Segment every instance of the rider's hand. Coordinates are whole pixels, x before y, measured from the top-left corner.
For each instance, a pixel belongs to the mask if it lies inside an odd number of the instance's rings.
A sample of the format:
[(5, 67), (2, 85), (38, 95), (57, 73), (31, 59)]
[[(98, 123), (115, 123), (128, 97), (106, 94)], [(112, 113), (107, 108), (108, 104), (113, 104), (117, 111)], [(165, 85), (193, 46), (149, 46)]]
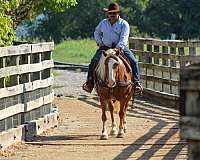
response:
[(122, 48), (115, 48), (114, 50), (117, 52), (122, 53), (123, 52)]
[(102, 44), (97, 44), (98, 48), (99, 47), (105, 46)]

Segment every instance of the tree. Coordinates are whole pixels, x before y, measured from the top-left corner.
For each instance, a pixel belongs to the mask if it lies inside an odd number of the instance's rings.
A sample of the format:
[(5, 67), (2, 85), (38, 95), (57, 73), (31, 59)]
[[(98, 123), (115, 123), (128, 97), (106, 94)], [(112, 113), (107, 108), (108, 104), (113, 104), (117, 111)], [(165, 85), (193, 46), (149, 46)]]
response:
[(14, 8), (18, 5), (14, 3), (14, 1), (9, 2), (2, 0), (0, 0), (0, 5), (1, 3), (0, 8), (0, 46), (9, 45), (15, 40), (15, 34), (13, 28), (13, 22), (11, 18), (12, 17), (7, 16), (6, 13), (6, 12), (10, 12), (11, 8)]
[(123, 17), (129, 22), (130, 26), (130, 36), (140, 36), (144, 33), (142, 33), (142, 29), (143, 25), (142, 20), (143, 17), (142, 17), (148, 5), (149, 0), (129, 0), (127, 3), (127, 0), (118, 0), (118, 1), (121, 6), (121, 16)]
[(122, 12), (122, 16), (126, 18), (125, 19), (131, 24), (129, 25), (139, 25), (140, 23), (141, 17), (143, 14), (143, 13), (147, 7), (147, 5), (149, 1), (150, 0), (129, 0), (128, 2), (125, 0), (119, 0), (120, 6), (121, 4)]
[[(176, 34), (178, 39), (185, 39), (200, 38), (200, 12), (199, 10), (200, 6), (200, 2), (196, 0), (180, 0), (182, 1), (169, 0), (116, 0), (121, 6), (122, 10), (121, 17), (128, 21), (131, 27), (131, 35), (147, 35), (149, 36), (163, 39), (170, 38), (172, 33)], [(46, 40), (51, 39), (55, 40), (55, 42), (59, 42), (65, 39), (70, 38), (76, 39), (77, 38), (84, 38), (93, 37), (93, 34), (95, 27), (101, 19), (106, 18), (106, 14), (102, 12), (102, 8), (106, 7), (112, 1), (108, 0), (88, 0), (86, 1), (82, 0), (78, 0), (78, 5), (69, 9), (62, 13), (55, 13), (49, 10), (44, 11), (45, 18), (41, 20), (38, 24), (31, 28), (31, 33), (33, 36), (41, 38)]]
[(177, 35), (177, 39), (184, 39), (199, 38), (200, 36), (200, 29), (199, 27), (200, 23), (199, 18), (200, 20), (200, 13), (199, 9), (200, 5), (200, 2), (195, 0), (189, 0), (191, 1), (185, 0), (178, 1), (170, 0), (149, 0), (149, 2), (148, 6), (143, 15), (143, 28), (139, 28), (145, 32), (146, 32), (152, 36), (154, 36), (162, 38), (169, 38), (172, 33), (174, 33)]
[(76, 0), (8, 0), (0, 0), (0, 46), (7, 45), (11, 44), (15, 37), (14, 31), (19, 24), (24, 20), (32, 18), (36, 16), (44, 10), (48, 9), (57, 12), (62, 12), (67, 8), (71, 6), (73, 6), (77, 3)]
[(106, 14), (103, 12), (103, 8), (108, 6), (107, 5), (111, 2), (108, 0), (104, 1), (100, 0), (78, 0), (78, 5), (74, 7), (68, 8), (65, 12), (61, 13), (57, 13), (47, 10), (44, 13), (44, 14), (46, 18), (39, 20), (38, 25), (33, 25), (35, 26), (31, 27), (31, 32), (32, 36), (47, 40), (52, 39), (57, 43), (65, 39), (70, 38), (76, 39), (79, 38), (84, 38), (93, 37), (93, 33), (96, 25), (98, 24), (101, 19), (106, 18)]
[(14, 1), (17, 7), (14, 8), (8, 12), (7, 11), (7, 15), (11, 16), (13, 20), (14, 24), (14, 28), (15, 27), (21, 23), (25, 19), (34, 17), (39, 14), (44, 10), (51, 10), (57, 12), (63, 12), (67, 8), (70, 6), (74, 6), (76, 4), (76, 0), (11, 0)]
[[(107, 6), (112, 1), (108, 0), (104, 1), (100, 0), (88, 0), (86, 1), (82, 0), (78, 0), (78, 5), (69, 9), (62, 13), (54, 13), (49, 11), (45, 11), (44, 14), (46, 18), (40, 20), (36, 25), (32, 25), (30, 30), (30, 34), (34, 37), (38, 37), (45, 40), (52, 39), (57, 43), (65, 39), (70, 38), (75, 39), (80, 38), (84, 38), (93, 37), (93, 33), (96, 26), (102, 19), (107, 18), (107, 15), (101, 10)], [(128, 2), (124, 0), (118, 0), (117, 2), (121, 5), (122, 9), (121, 17), (124, 18), (130, 23), (131, 27), (131, 35), (136, 34), (139, 32), (136, 25), (140, 23), (140, 16), (142, 12), (146, 7), (147, 0), (129, 0)]]
[(200, 6), (200, 2), (195, 0), (191, 0), (187, 1), (188, 0), (183, 0), (181, 1), (182, 2), (178, 1), (179, 11), (179, 29), (177, 33), (179, 37), (183, 39), (187, 39), (200, 38), (200, 18), (200, 12), (199, 10)]

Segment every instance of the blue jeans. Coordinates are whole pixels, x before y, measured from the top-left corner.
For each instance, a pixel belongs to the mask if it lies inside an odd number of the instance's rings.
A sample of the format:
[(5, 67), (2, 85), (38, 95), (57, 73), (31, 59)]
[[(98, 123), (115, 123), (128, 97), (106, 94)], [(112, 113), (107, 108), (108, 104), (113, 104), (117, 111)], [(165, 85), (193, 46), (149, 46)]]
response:
[(138, 62), (133, 53), (133, 52), (126, 47), (123, 51), (124, 51), (124, 54), (130, 62), (131, 68), (132, 68), (133, 76), (135, 81), (139, 81), (140, 79), (140, 75)]
[[(136, 59), (134, 55), (128, 48), (124, 48), (124, 54), (130, 62), (131, 68), (132, 68), (133, 76), (135, 81), (139, 81), (140, 78), (139, 71), (138, 61)], [(92, 80), (90, 81), (94, 82), (93, 75), (94, 70), (97, 65), (102, 54), (102, 51), (105, 49), (101, 49), (99, 48), (96, 52), (92, 59), (91, 60), (90, 65), (89, 63), (88, 76), (88, 80)]]

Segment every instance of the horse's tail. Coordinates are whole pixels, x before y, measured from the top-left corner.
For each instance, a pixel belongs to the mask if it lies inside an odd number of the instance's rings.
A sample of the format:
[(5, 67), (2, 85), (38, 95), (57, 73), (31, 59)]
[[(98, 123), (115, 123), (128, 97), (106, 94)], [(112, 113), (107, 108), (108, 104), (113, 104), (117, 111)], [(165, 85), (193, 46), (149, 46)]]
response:
[(112, 104), (115, 112), (119, 113), (120, 109), (120, 102), (118, 100), (114, 100), (113, 102), (112, 100)]

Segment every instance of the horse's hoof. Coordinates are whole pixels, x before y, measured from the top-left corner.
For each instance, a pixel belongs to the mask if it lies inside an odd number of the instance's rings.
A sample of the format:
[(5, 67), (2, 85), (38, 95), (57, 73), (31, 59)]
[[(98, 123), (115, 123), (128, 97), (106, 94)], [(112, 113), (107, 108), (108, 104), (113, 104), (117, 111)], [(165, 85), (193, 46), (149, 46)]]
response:
[(117, 138), (124, 138), (124, 133), (118, 133)]
[(124, 129), (124, 133), (127, 133), (127, 129)]
[(100, 139), (103, 140), (107, 140), (108, 139), (108, 135), (101, 135)]
[(117, 130), (111, 130), (110, 133), (110, 135), (115, 136), (117, 135)]

